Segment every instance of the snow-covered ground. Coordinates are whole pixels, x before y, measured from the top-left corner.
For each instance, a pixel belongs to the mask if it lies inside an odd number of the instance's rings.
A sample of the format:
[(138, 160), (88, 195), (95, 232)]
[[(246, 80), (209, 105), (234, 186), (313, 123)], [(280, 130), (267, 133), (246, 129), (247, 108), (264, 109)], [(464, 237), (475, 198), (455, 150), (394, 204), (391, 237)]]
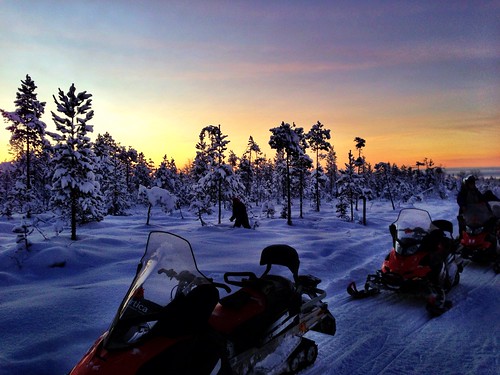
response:
[[(137, 210), (131, 216), (107, 217), (102, 221), (78, 228), (79, 241), (71, 241), (68, 228), (57, 236), (49, 217), (40, 227), (46, 239), (36, 230), (30, 237), (34, 244), (19, 268), (14, 260), (15, 236), (11, 229), (20, 221), (0, 219), (0, 320), (1, 324), (0, 375), (48, 375), (67, 374), (100, 334), (107, 329), (134, 276), (137, 264), (144, 251), (148, 233), (152, 230), (166, 230), (182, 236), (191, 242), (200, 268), (206, 275), (222, 282), (223, 272), (233, 270), (263, 271), (258, 264), (260, 252), (265, 246), (276, 243), (290, 244), (299, 252), (302, 274), (312, 274), (322, 279), (321, 287), (329, 293), (326, 300), (337, 321), (337, 334), (333, 337), (310, 333), (319, 346), (319, 355), (315, 365), (303, 371), (304, 375), (349, 374), (500, 374), (500, 282), (491, 269), (473, 265), (466, 266), (460, 284), (448, 294), (455, 306), (440, 317), (430, 318), (422, 301), (385, 292), (370, 299), (352, 300), (344, 290), (351, 279), (362, 285), (367, 274), (377, 270), (392, 244), (387, 226), (397, 218), (400, 207), (393, 211), (390, 202), (369, 202), (367, 208), (367, 225), (342, 221), (335, 216), (335, 207), (324, 202), (320, 214), (307, 207), (303, 220), (297, 217), (298, 206), (293, 207), (293, 226), (287, 226), (284, 219), (258, 218), (259, 226), (254, 230), (232, 228), (227, 211), (222, 225), (216, 225), (216, 217), (207, 218), (210, 225), (203, 227), (189, 213), (166, 215), (158, 209), (154, 209), (149, 226), (145, 225), (147, 209)], [(451, 197), (448, 201), (432, 200), (414, 203), (415, 207), (428, 209), (433, 219), (451, 219), (456, 226), (457, 206)], [(61, 262), (65, 262), (64, 267), (50, 267)], [(258, 209), (252, 208), (253, 216), (259, 216)]]

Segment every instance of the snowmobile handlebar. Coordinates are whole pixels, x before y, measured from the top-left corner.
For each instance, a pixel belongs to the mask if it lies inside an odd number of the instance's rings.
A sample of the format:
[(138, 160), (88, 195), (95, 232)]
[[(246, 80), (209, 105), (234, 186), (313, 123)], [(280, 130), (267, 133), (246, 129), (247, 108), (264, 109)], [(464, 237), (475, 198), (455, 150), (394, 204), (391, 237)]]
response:
[(188, 271), (182, 271), (178, 273), (172, 269), (166, 270), (168, 269), (162, 268), (158, 270), (158, 274), (165, 273), (170, 279), (174, 278), (180, 281), (183, 281), (189, 283), (194, 281), (196, 277), (195, 275)]
[(212, 281), (212, 284), (217, 288), (223, 289), (228, 293), (232, 292), (231, 291), (231, 288), (228, 286), (222, 283), (220, 283)]
[[(171, 269), (162, 268), (158, 270), (158, 274), (164, 274), (171, 279), (174, 278), (180, 282), (184, 282), (188, 284), (196, 280), (197, 276), (186, 270), (179, 273)], [(227, 285), (220, 283), (215, 282), (211, 279), (207, 279), (217, 288), (225, 289), (226, 292), (230, 293), (231, 289)]]
[[(243, 287), (248, 281), (257, 280), (257, 276), (252, 272), (226, 272), (224, 275), (224, 281), (228, 284)], [(239, 278), (239, 280), (233, 280), (230, 278)]]

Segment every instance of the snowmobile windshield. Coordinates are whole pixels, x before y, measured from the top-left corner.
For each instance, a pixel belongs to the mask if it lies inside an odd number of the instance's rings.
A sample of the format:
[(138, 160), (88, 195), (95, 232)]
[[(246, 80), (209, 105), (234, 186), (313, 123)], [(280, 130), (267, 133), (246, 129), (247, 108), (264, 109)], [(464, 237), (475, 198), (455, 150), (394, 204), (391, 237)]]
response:
[(466, 225), (472, 228), (477, 228), (483, 226), (489, 220), (494, 216), (490, 208), (486, 202), (481, 202), (483, 203), (469, 204), (464, 209), (463, 215)]
[(146, 250), (138, 267), (138, 271), (134, 280), (118, 311), (105, 344), (107, 348), (122, 348), (132, 345), (149, 333), (152, 329), (165, 314), (169, 305), (184, 298), (200, 285), (211, 282), (198, 270), (191, 247), (188, 241), (171, 233), (163, 232), (151, 232), (148, 239)]
[(432, 223), (431, 217), (428, 212), (424, 210), (410, 208), (412, 209), (404, 209), (400, 211), (398, 218), (393, 224), (396, 227), (395, 250), (399, 255), (414, 255), (419, 249), (423, 238), (432, 230), (437, 228)]

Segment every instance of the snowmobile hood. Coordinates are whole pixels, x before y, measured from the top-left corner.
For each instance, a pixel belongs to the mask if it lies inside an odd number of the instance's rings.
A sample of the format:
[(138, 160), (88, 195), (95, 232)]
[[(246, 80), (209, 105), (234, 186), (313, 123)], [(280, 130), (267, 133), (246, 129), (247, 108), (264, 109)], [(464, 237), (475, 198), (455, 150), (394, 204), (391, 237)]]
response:
[(415, 254), (403, 256), (392, 250), (384, 262), (381, 269), (382, 273), (387, 274), (385, 273), (398, 274), (403, 280), (418, 278), (425, 278), (432, 269), (427, 265), (422, 265), (422, 261), (427, 255), (427, 253), (422, 251)]
[(482, 202), (480, 203), (472, 204), (468, 204), (464, 209), (463, 215), (465, 223), (468, 227), (474, 228), (478, 228), (484, 225), (488, 221), (494, 217), (493, 213), (490, 208), (486, 202)]

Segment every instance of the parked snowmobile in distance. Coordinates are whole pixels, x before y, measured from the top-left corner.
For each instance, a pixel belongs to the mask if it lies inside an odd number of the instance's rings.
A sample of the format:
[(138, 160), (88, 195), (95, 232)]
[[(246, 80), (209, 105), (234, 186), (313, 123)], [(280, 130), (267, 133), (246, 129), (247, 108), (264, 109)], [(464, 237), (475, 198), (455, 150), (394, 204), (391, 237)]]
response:
[(493, 263), (493, 268), (496, 273), (500, 273), (500, 245), (498, 244), (500, 227), (500, 202), (494, 201), (466, 205), (462, 214), (462, 219), (464, 223), (464, 230), (462, 230), (460, 244), (460, 252), (463, 258), (471, 260), (478, 263), (488, 264)]
[[(295, 249), (286, 245), (270, 245), (262, 251), (260, 264), (267, 267), (260, 277), (251, 272), (228, 272), (224, 274), (225, 283), (217, 283), (208, 278), (198, 269), (190, 243), (183, 238), (167, 232), (154, 231), (149, 234), (146, 250), (138, 266), (136, 275), (110, 327), (96, 342), (72, 370), (69, 375), (129, 375), (154, 375), (158, 374), (194, 375), (257, 374), (261, 373), (292, 374), (313, 363), (318, 355), (315, 342), (303, 336), (310, 330), (335, 335), (336, 321), (322, 300), (327, 294), (318, 288), (320, 280), (312, 276), (299, 275), (299, 258)], [(270, 273), (273, 266), (286, 266), (291, 272), (294, 280)], [(218, 288), (225, 289), (228, 294), (220, 299)], [(238, 286), (238, 290), (231, 294), (228, 284)]]
[(432, 315), (439, 315), (451, 307), (451, 301), (446, 301), (446, 294), (451, 288), (459, 283), (460, 274), (463, 269), (461, 257), (456, 254), (457, 244), (452, 235), (453, 231), (453, 226), (451, 222), (446, 220), (438, 220), (432, 221), (428, 212), (422, 209), (408, 208), (401, 210), (396, 221), (388, 226), (393, 240), (393, 247), (383, 262), (381, 269), (374, 274), (368, 275), (363, 290), (358, 290), (354, 281), (347, 286), (347, 291), (353, 298), (362, 298), (378, 294), (382, 290), (387, 290), (417, 295), (427, 299), (427, 308)]

